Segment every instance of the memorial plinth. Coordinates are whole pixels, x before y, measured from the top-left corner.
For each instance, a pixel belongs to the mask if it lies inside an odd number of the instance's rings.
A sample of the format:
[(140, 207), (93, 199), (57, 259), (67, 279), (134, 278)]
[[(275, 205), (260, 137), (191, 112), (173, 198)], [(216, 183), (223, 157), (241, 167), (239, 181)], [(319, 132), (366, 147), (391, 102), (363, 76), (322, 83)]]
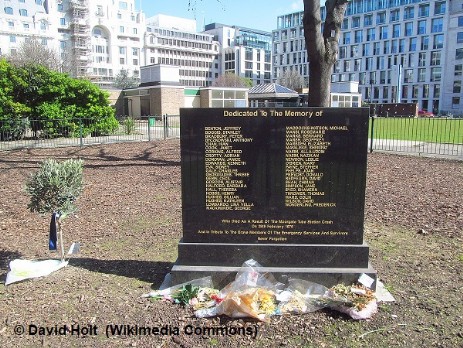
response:
[(232, 279), (243, 262), (252, 258), (282, 281), (289, 277), (307, 279), (329, 286), (342, 282), (351, 284), (364, 272), (376, 280), (376, 272), (369, 265), (369, 249), (363, 239), (368, 127), (368, 108), (339, 108), (211, 109), (181, 109), (181, 148), (183, 237), (179, 244), (178, 259), (172, 270), (173, 283), (180, 283), (207, 275), (212, 275), (216, 287), (224, 286)]

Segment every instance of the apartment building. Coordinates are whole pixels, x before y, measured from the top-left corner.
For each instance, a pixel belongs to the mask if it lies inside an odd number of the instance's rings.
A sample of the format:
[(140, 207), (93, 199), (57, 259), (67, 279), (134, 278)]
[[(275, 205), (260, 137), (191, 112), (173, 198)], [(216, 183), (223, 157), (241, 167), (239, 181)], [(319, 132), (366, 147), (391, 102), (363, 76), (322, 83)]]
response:
[[(342, 27), (338, 59), (333, 69), (332, 82), (358, 81), (360, 91), (364, 100), (379, 103), (402, 102), (417, 102), (420, 108), (438, 113), (463, 114), (462, 78), (463, 72), (463, 0), (354, 0), (349, 3)], [(273, 31), (273, 78), (277, 79), (284, 70), (291, 69), (298, 71), (308, 84), (308, 69), (302, 21), (303, 12), (297, 12), (278, 17), (277, 29)], [(322, 20), (326, 15), (324, 6), (321, 10)]]
[(180, 67), (179, 72), (179, 81), (181, 85), (189, 87), (204, 87), (211, 86), (214, 79), (218, 77), (220, 73), (219, 58), (219, 43), (214, 40), (214, 36), (210, 34), (196, 32), (196, 21), (193, 20), (169, 16), (160, 14), (147, 20), (147, 27), (144, 36), (144, 60), (146, 65), (157, 64), (161, 64)]
[(271, 46), (272, 38), (271, 33), (254, 29), (235, 26), (230, 26), (218, 23), (212, 23), (205, 26), (204, 33), (212, 34), (220, 46), (220, 74), (230, 72), (242, 77), (250, 78), (254, 85), (271, 82)]
[(110, 86), (115, 76), (123, 69), (135, 76), (139, 76), (140, 66), (145, 63), (141, 59), (141, 54), (143, 47), (143, 34), (145, 30), (145, 22), (144, 13), (136, 11), (134, 0), (117, 1), (111, 0), (55, 0), (51, 1), (37, 0), (3, 0), (0, 15), (0, 41), (2, 49), (1, 54), (14, 54), (21, 44), (33, 37), (49, 48), (55, 49), (71, 66), (73, 75), (79, 77), (84, 75), (100, 86)]
[(207, 26), (205, 32), (198, 33), (196, 29), (196, 21), (187, 19), (163, 15), (159, 15), (146, 19), (144, 13), (136, 10), (135, 0), (0, 0), (0, 46), (0, 54), (14, 54), (22, 43), (33, 37), (45, 46), (56, 50), (71, 67), (73, 75), (78, 77), (85, 76), (102, 87), (111, 87), (115, 77), (121, 70), (127, 70), (130, 76), (140, 77), (140, 66), (156, 64), (179, 66), (180, 84), (189, 87), (208, 87), (221, 74), (231, 71), (241, 76), (249, 77), (256, 84), (271, 81), (271, 34), (253, 29), (219, 25), (215, 23)]

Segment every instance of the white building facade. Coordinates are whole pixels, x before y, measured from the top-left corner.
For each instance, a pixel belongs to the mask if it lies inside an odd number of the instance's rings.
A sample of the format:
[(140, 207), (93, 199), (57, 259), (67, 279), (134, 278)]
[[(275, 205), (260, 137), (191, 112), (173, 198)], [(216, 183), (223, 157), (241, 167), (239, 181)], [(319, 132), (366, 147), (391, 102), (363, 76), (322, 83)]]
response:
[[(116, 76), (122, 70), (126, 70), (130, 76), (140, 77), (140, 67), (155, 64), (179, 66), (180, 84), (189, 87), (210, 87), (214, 80), (227, 71), (232, 71), (241, 76), (248, 77), (255, 83), (271, 82), (271, 34), (257, 30), (232, 27), (216, 28), (210, 32), (197, 33), (195, 20), (159, 15), (146, 19), (144, 13), (136, 10), (135, 0), (0, 0), (0, 48), (0, 55), (15, 54), (22, 43), (33, 37), (47, 47), (56, 50), (72, 69), (73, 76), (90, 78), (92, 82), (102, 87), (111, 87)], [(229, 59), (226, 64), (223, 59), (233, 56), (233, 65)]]
[(230, 26), (217, 23), (212, 23), (205, 26), (205, 33), (212, 34), (220, 46), (220, 67), (219, 74), (233, 73), (241, 77), (249, 78), (253, 85), (271, 82), (271, 42), (272, 40), (271, 33), (258, 30), (234, 26)]
[(0, 10), (0, 41), (3, 55), (14, 54), (21, 43), (33, 37), (40, 41), (45, 47), (54, 49), (61, 54), (62, 59), (67, 61), (72, 67), (73, 76), (87, 76), (95, 83), (102, 86), (110, 86), (115, 76), (122, 70), (127, 70), (130, 75), (138, 76), (142, 64), (143, 36), (145, 29), (145, 19), (143, 13), (135, 10), (134, 0), (118, 1), (106, 0), (2, 0)]
[(204, 87), (211, 86), (212, 82), (220, 74), (219, 57), (219, 43), (213, 40), (213, 35), (196, 32), (196, 21), (163, 15), (157, 15), (147, 20), (147, 28), (144, 37), (144, 60), (147, 65), (158, 64), (162, 64), (180, 67), (179, 72), (179, 81), (181, 85), (189, 87)]
[[(404, 102), (417, 102), (420, 109), (441, 113), (463, 114), (462, 78), (463, 56), (463, 0), (354, 0), (349, 3), (341, 32), (338, 60), (333, 69), (332, 82), (358, 81), (360, 91), (364, 100), (379, 103)], [(308, 81), (308, 69), (302, 23), (303, 11), (278, 17), (278, 29), (273, 31), (273, 78), (276, 79), (285, 69), (295, 69), (304, 77), (306, 85)], [(323, 20), (325, 16), (325, 8), (321, 8)]]

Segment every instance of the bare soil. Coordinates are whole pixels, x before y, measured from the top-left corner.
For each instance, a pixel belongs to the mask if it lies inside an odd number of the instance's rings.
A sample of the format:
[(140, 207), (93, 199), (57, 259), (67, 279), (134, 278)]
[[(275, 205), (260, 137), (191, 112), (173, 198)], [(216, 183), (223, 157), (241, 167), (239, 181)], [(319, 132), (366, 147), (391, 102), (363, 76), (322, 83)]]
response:
[[(323, 310), (301, 316), (272, 317), (269, 323), (224, 318), (196, 319), (191, 309), (160, 301), (154, 302), (139, 296), (158, 287), (176, 260), (178, 242), (182, 234), (179, 140), (102, 145), (81, 148), (27, 149), (0, 153), (0, 280), (5, 281), (9, 261), (16, 258), (42, 259), (59, 256), (47, 250), (49, 217), (31, 213), (27, 208), (29, 199), (24, 190), (26, 180), (45, 158), (67, 159), (80, 157), (84, 160), (84, 190), (77, 202), (79, 213), (65, 220), (64, 229), (67, 246), (73, 241), (81, 242), (82, 252), (71, 260), (69, 266), (44, 278), (7, 285), (0, 284), (0, 347), (7, 347), (214, 347), (459, 347), (463, 347), (462, 280), (463, 253), (462, 162), (374, 153), (368, 156), (368, 165), (365, 228), (365, 239), (370, 246), (370, 258), (380, 277), (397, 301), (381, 304), (379, 312), (369, 321), (355, 321), (334, 311)], [(106, 336), (106, 325), (120, 324), (169, 328), (180, 333), (154, 336), (132, 335)], [(188, 334), (185, 329), (227, 328), (230, 332), (239, 327), (248, 327), (258, 331), (256, 337), (241, 335)], [(65, 324), (77, 328), (88, 335), (28, 335), (31, 325), (58, 329)], [(26, 332), (19, 335), (22, 326)]]

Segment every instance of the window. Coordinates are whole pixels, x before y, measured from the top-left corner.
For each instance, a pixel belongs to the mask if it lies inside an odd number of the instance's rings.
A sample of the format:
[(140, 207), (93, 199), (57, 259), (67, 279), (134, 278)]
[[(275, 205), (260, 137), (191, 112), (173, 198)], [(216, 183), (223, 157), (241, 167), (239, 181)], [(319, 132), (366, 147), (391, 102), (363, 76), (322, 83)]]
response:
[(350, 44), (350, 32), (344, 32), (342, 38), (343, 38), (342, 41), (343, 44)]
[(391, 53), (398, 53), (398, 39), (397, 41), (396, 39), (391, 41)]
[(124, 26), (120, 26), (119, 28), (119, 32), (122, 33), (126, 32), (125, 31), (125, 30)]
[(413, 19), (414, 17), (414, 7), (406, 7), (404, 10), (404, 14), (403, 18), (404, 20)]
[(35, 0), (35, 3), (38, 5), (43, 5), (43, 0)]
[(412, 36), (413, 32), (413, 22), (409, 22), (405, 23), (405, 36)]
[(44, 46), (47, 46), (47, 38), (42, 38), (41, 40), (41, 44)]
[(411, 38), (410, 37), (409, 47), (409, 51), (416, 51), (417, 42), (417, 38), (415, 37)]
[(458, 27), (463, 27), (463, 16), (459, 16), (458, 19)]
[(390, 22), (400, 21), (399, 20), (400, 10), (398, 9), (393, 9), (395, 10), (391, 10), (390, 15)]
[(128, 8), (127, 2), (123, 1), (119, 1), (119, 9), (122, 10), (127, 10)]
[(133, 56), (137, 56), (138, 54), (138, 49), (136, 48), (132, 48), (132, 54)]
[(57, 10), (60, 12), (64, 12), (64, 6), (61, 2), (59, 5), (58, 3)]
[(426, 20), (420, 20), (419, 22), (418, 20), (417, 33), (418, 35), (423, 34), (427, 33), (426, 32)]
[(363, 32), (362, 30), (358, 30), (356, 31), (355, 32), (355, 43), (361, 43), (363, 40)]
[(10, 35), (9, 39), (10, 43), (15, 43), (16, 41), (16, 36), (12, 35)]
[(405, 51), (405, 39), (400, 39), (399, 42), (399, 52), (401, 53)]
[(438, 35), (434, 35), (433, 42), (433, 49), (442, 49), (443, 47), (444, 39), (444, 35), (442, 34), (436, 34)]
[(19, 15), (22, 16), (27, 16), (27, 10), (25, 9), (19, 9)]
[(437, 15), (444, 14), (446, 10), (446, 2), (444, 1), (437, 1), (434, 6), (434, 15)]
[(426, 52), (420, 52), (418, 58), (418, 66), (422, 67), (425, 66), (426, 66)]
[(463, 59), (463, 48), (459, 48), (457, 49), (456, 50), (456, 58), (454, 59), (458, 60)]
[(362, 56), (366, 56), (370, 55), (370, 44), (368, 43), (366, 43), (362, 45)]
[(29, 24), (27, 23), (23, 23), (23, 26), (24, 30), (29, 30)]
[(452, 97), (452, 108), (458, 108), (460, 103), (460, 97)]
[(386, 26), (382, 26), (384, 27), (380, 27), (380, 34), (379, 38), (380, 40), (385, 39), (389, 38), (388, 37), (388, 27)]
[(410, 53), (408, 56), (408, 67), (415, 67), (415, 55), (414, 53)]
[(120, 63), (121, 65), (125, 65), (125, 58), (120, 58)]
[(457, 64), (459, 65), (455, 65), (455, 76), (462, 76), (463, 74), (463, 64)]
[(405, 83), (409, 83), (413, 82), (413, 69), (406, 69), (404, 75), (404, 81)]
[(431, 64), (432, 66), (436, 65), (440, 65), (441, 61), (441, 51), (432, 51), (431, 54)]
[(348, 29), (348, 18), (344, 18), (341, 29), (344, 30)]
[(364, 18), (364, 26), (369, 26), (373, 25), (373, 17), (370, 13), (369, 15), (365, 15)]
[(133, 34), (135, 34), (135, 36), (138, 32), (137, 28), (133, 28)]
[(426, 68), (419, 68), (418, 71), (418, 82), (424, 82), (426, 78)]
[(11, 30), (12, 29), (14, 28), (14, 22), (12, 21), (8, 21), (8, 26)]
[(429, 86), (428, 84), (424, 84), (422, 87), (422, 94), (423, 98), (429, 98)]
[(393, 30), (392, 37), (394, 38), (398, 38), (400, 35), (400, 26), (402, 25), (398, 24), (394, 24), (393, 26)]
[(360, 26), (360, 17), (353, 17), (352, 20), (352, 28), (359, 28)]
[(344, 60), (344, 72), (349, 72), (350, 70), (350, 61), (346, 60), (345, 62)]
[(46, 30), (47, 28), (47, 22), (44, 20), (43, 19), (40, 23), (40, 29), (42, 30)]
[(461, 82), (463, 81), (459, 80), (455, 80), (457, 81), (454, 81), (453, 86), (453, 93), (461, 93)]
[(133, 65), (137, 66), (138, 64), (138, 59), (133, 59)]
[(428, 50), (429, 46), (429, 36), (422, 36), (421, 39), (421, 44), (420, 49), (423, 50)]
[(463, 43), (463, 32), (458, 32), (457, 35), (457, 43)]
[(60, 25), (65, 26), (66, 25), (66, 21), (64, 17), (63, 17), (61, 18), (60, 19)]
[(429, 17), (429, 4), (422, 4), (424, 5), (420, 5), (418, 11), (418, 16), (421, 17)]
[(433, 19), (432, 20), (431, 31), (432, 33), (441, 32), (443, 31), (443, 18), (435, 18)]
[(369, 28), (371, 29), (367, 29), (367, 35), (366, 39), (367, 41), (371, 41), (375, 40), (375, 28)]
[(434, 98), (439, 98), (440, 96), (440, 84), (436, 84), (435, 86), (434, 84), (433, 94)]
[(441, 81), (441, 77), (442, 69), (441, 67), (435, 67), (431, 68), (431, 81), (434, 82)]
[(412, 98), (416, 99), (418, 98), (419, 90), (419, 86), (417, 85), (413, 85), (412, 90)]
[(376, 20), (376, 24), (384, 24), (386, 21), (386, 12), (379, 12), (381, 13), (377, 13)]

